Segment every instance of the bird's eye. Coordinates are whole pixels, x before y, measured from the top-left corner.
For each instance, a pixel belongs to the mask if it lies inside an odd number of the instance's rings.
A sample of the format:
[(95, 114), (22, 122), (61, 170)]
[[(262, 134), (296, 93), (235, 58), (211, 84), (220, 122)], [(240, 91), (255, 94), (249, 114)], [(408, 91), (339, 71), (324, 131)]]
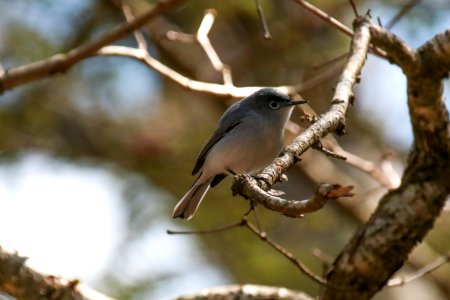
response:
[(270, 100), (269, 105), (272, 109), (278, 109), (280, 105), (279, 102), (275, 101), (271, 101)]

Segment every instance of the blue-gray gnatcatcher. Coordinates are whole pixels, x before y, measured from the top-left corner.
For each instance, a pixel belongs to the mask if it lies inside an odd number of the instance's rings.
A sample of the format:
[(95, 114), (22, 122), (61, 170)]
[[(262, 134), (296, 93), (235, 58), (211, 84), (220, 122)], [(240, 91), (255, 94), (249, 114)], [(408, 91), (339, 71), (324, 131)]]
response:
[(215, 131), (199, 154), (196, 164), (192, 172), (193, 175), (202, 170), (198, 178), (190, 189), (177, 204), (174, 209), (173, 216), (188, 219), (192, 218), (209, 188), (216, 185), (229, 174), (233, 175), (253, 172), (261, 170), (272, 162), (280, 152), (283, 145), (284, 133), (284, 128), (291, 114), (294, 105), (306, 103), (308, 101), (293, 101), (286, 95), (276, 90), (266, 88), (258, 91), (229, 107), (222, 116)]

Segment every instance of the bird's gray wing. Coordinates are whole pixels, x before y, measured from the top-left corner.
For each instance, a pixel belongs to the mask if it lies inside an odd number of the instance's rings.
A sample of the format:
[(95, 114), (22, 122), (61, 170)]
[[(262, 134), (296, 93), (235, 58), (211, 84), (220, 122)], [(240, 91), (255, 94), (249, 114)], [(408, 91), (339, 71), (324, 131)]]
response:
[[(235, 128), (242, 122), (238, 121), (235, 121), (237, 122), (231, 122), (230, 121), (228, 126), (220, 126), (222, 125), (226, 125), (223, 123), (228, 123), (228, 122), (220, 122), (220, 124), (218, 128), (208, 140), (198, 156), (196, 163), (192, 172), (192, 175), (194, 175), (200, 170), (204, 163), (206, 158), (207, 154), (214, 145), (219, 141), (229, 132)], [(222, 121), (226, 121), (224, 118)]]

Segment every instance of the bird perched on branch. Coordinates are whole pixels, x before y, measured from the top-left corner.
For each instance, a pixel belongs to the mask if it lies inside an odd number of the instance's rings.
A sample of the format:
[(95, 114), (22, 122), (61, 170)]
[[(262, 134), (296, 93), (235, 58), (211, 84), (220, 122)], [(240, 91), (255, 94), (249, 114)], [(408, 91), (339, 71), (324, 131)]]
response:
[(229, 174), (234, 175), (259, 171), (271, 163), (279, 154), (283, 145), (284, 129), (294, 106), (300, 104), (307, 103), (307, 101), (292, 101), (288, 95), (274, 89), (265, 88), (254, 93), (240, 101), (235, 103), (226, 110), (219, 121), (216, 129), (203, 148), (200, 153), (192, 173), (194, 175), (200, 171), (200, 175), (192, 186), (174, 208), (173, 217), (191, 219), (209, 188), (215, 186)]

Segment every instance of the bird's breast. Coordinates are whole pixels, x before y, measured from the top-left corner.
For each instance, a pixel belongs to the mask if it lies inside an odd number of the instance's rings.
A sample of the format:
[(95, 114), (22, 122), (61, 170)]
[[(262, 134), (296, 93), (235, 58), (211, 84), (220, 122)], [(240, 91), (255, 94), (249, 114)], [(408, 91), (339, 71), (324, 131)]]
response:
[(264, 121), (254, 124), (241, 124), (224, 136), (209, 152), (206, 159), (204, 169), (216, 174), (229, 171), (230, 170), (238, 174), (259, 171), (271, 163), (278, 155), (282, 147), (283, 132), (282, 129), (264, 125)]

